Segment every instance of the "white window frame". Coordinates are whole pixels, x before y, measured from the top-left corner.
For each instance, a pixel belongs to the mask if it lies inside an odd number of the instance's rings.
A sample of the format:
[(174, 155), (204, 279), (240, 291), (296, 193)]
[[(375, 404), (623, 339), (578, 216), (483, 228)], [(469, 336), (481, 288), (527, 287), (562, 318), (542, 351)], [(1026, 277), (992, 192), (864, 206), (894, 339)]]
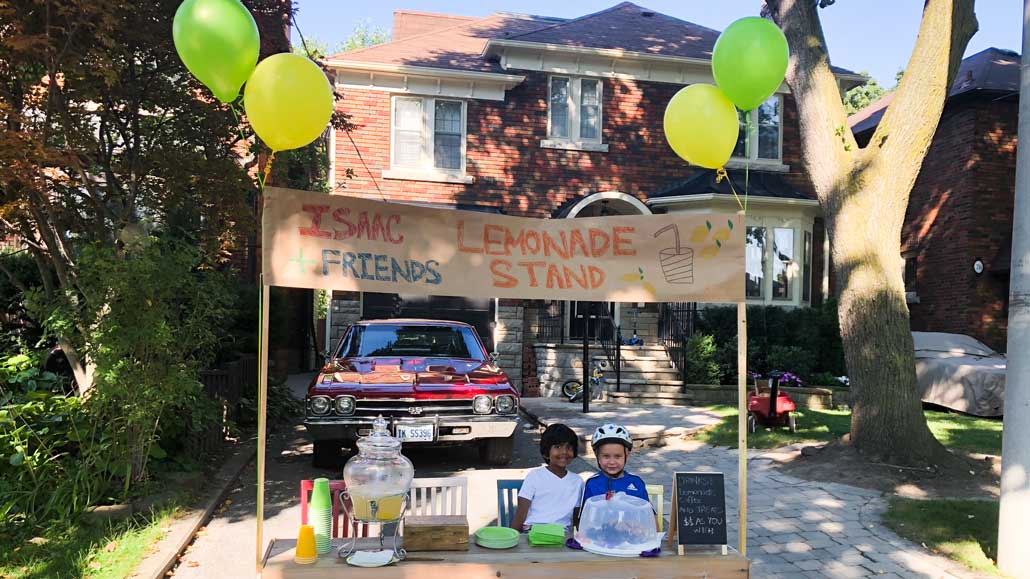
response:
[[(769, 271), (771, 270), (769, 262), (769, 251), (770, 239), (769, 228), (764, 224), (747, 224), (745, 228), (745, 233), (748, 228), (764, 229), (761, 263), (762, 275), (759, 288), (759, 294), (755, 296), (747, 295), (747, 289), (745, 281), (745, 299), (750, 301), (765, 303), (770, 292), (771, 286), (769, 280)], [(745, 234), (745, 265), (746, 267), (747, 249), (747, 239)], [(748, 273), (745, 267), (745, 279)], [(769, 285), (770, 289), (766, 289)]]
[[(813, 222), (803, 217), (799, 218), (772, 214), (774, 215), (749, 215), (745, 227), (760, 227), (766, 229), (766, 244), (764, 248), (764, 263), (761, 296), (746, 296), (745, 301), (750, 305), (769, 305), (793, 307), (810, 305), (812, 300), (802, 300), (803, 266), (804, 237), (806, 232), (812, 235), (813, 243), (815, 239)], [(794, 257), (788, 270), (789, 288), (789, 298), (773, 298), (773, 286), (774, 262), (776, 255), (773, 250), (775, 229), (793, 229)], [(819, 289), (814, 286), (810, 292), (813, 297)]]
[[(580, 77), (568, 75), (549, 75), (547, 79), (547, 131), (545, 140), (541, 141), (541, 146), (545, 148), (554, 148), (606, 152), (609, 147), (603, 142), (604, 128), (604, 79), (592, 77)], [(587, 139), (581, 137), (580, 131), (581, 127), (582, 83), (584, 79), (598, 82), (598, 137)], [(551, 103), (553, 79), (568, 79), (569, 85), (567, 102), (568, 112), (568, 137), (552, 137), (552, 114)]]
[(758, 108), (753, 109), (747, 113), (751, 118), (751, 132), (747, 142), (750, 147), (747, 157), (734, 156), (730, 159), (739, 163), (749, 162), (753, 164), (782, 164), (783, 154), (784, 100), (782, 94), (778, 93), (772, 96), (778, 97), (779, 125), (778, 127), (779, 131), (778, 137), (779, 143), (778, 150), (778, 154), (776, 158), (758, 158)]
[[(390, 111), (390, 168), (382, 173), (385, 178), (471, 183), (471, 179), (466, 175), (467, 165), (467, 143), (468, 137), (467, 114), (467, 100), (450, 98), (425, 97), (414, 95), (398, 95), (391, 98)], [(445, 169), (435, 167), (434, 151), (435, 125), (435, 106), (437, 101), (455, 102), (461, 104), (461, 169)], [(396, 142), (395, 135), (396, 107), (398, 100), (420, 100), (422, 104), (422, 129), (421, 162), (417, 167), (397, 165), (395, 148)]]
[[(771, 276), (769, 282), (769, 299), (774, 303), (797, 303), (799, 299), (799, 266), (797, 254), (799, 228), (794, 225), (773, 226), (770, 238), (770, 246), (768, 250), (770, 257), (769, 263)], [(792, 258), (786, 267), (787, 283), (786, 297), (778, 297), (774, 295), (773, 290), (775, 282), (776, 263), (779, 259), (776, 250), (775, 236), (776, 230), (790, 230)]]

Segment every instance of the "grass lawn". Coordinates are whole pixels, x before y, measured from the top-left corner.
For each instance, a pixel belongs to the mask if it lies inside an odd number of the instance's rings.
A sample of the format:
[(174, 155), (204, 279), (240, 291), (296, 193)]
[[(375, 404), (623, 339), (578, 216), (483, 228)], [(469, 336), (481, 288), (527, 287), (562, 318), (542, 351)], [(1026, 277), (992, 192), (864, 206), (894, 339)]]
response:
[[(759, 426), (758, 431), (748, 435), (748, 448), (774, 448), (802, 441), (830, 441), (839, 438), (848, 432), (850, 427), (850, 411), (802, 409), (796, 412), (797, 432), (792, 434), (787, 428), (765, 429)], [(737, 409), (729, 406), (709, 407), (724, 418), (723, 422), (698, 434), (696, 439), (710, 445), (737, 447)]]
[[(1002, 421), (936, 411), (925, 411), (928, 426), (936, 437), (948, 448), (996, 455), (1001, 453)], [(792, 434), (787, 428), (765, 429), (760, 427), (756, 433), (749, 435), (748, 448), (773, 448), (803, 441), (829, 441), (837, 439), (850, 431), (850, 412), (846, 410), (815, 410), (803, 408), (797, 411), (797, 432)], [(737, 408), (725, 405), (708, 407), (724, 418), (722, 423), (699, 434), (697, 439), (708, 444), (722, 446), (737, 447)]]
[(994, 502), (970, 500), (915, 500), (895, 497), (891, 499), (889, 508), (884, 518), (885, 524), (899, 535), (917, 543), (923, 544), (932, 551), (946, 556), (976, 571), (993, 574), (999, 574), (995, 564), (997, 553), (998, 503)]
[(926, 411), (928, 425), (933, 435), (948, 448), (997, 455), (1001, 455), (1002, 431), (1003, 422), (999, 419), (988, 419), (936, 411)]
[(175, 509), (169, 508), (147, 516), (140, 515), (129, 520), (98, 528), (81, 525), (70, 525), (51, 528), (41, 535), (47, 542), (22, 540), (13, 544), (10, 538), (0, 538), (7, 546), (0, 550), (0, 579), (125, 579), (144, 557), (152, 545), (163, 536), (164, 529), (175, 515)]

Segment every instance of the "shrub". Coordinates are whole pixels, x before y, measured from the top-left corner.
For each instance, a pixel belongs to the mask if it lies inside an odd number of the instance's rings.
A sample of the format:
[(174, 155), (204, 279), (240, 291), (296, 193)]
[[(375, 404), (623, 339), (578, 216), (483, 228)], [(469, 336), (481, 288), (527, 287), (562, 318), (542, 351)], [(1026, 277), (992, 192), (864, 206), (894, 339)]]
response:
[(60, 377), (56, 374), (43, 369), (42, 354), (34, 351), (25, 351), (0, 358), (0, 392), (6, 391), (13, 396), (19, 394), (41, 391), (59, 391), (65, 389), (65, 385)]
[[(269, 377), (268, 382), (267, 407), (266, 416), (269, 424), (279, 424), (288, 423), (304, 413), (304, 402), (293, 397), (292, 393), (286, 382)], [(252, 425), (257, 423), (257, 398), (256, 383), (249, 394), (243, 397), (240, 402), (241, 406), (240, 421), (243, 425)]]
[[(838, 376), (846, 373), (837, 316), (837, 307), (835, 301), (830, 300), (819, 306), (789, 309), (776, 306), (751, 306), (747, 307), (748, 325), (748, 369), (764, 374), (775, 369), (793, 372), (804, 379), (815, 373), (828, 373)], [(713, 336), (717, 349), (715, 357), (723, 384), (736, 384), (737, 366), (737, 331), (736, 306), (715, 306), (702, 309), (696, 327), (698, 332)]]
[(117, 458), (128, 489), (130, 481), (142, 481), (146, 476), (146, 467), (163, 419), (196, 402), (201, 391), (196, 371), (213, 359), (232, 300), (223, 275), (203, 267), (199, 251), (183, 243), (155, 238), (144, 238), (121, 252), (102, 246), (86, 247), (78, 257), (77, 286), (82, 295), (68, 297), (62, 301), (48, 303), (41, 292), (33, 296), (34, 307), (50, 328), (72, 325), (88, 329), (84, 344), (77, 345), (95, 364), (94, 382), (87, 409), (111, 441), (110, 455)]
[(695, 334), (688, 340), (687, 345), (686, 367), (685, 372), (687, 382), (693, 384), (718, 384), (720, 376), (720, 366), (716, 358), (716, 347), (714, 338), (709, 335)]
[(770, 371), (777, 370), (784, 372), (789, 372), (798, 376), (802, 382), (809, 382), (815, 354), (797, 346), (787, 346), (773, 345), (769, 347), (769, 352), (766, 363)]
[(79, 398), (40, 390), (17, 395), (8, 392), (0, 403), (0, 521), (6, 524), (19, 523), (36, 526), (45, 521), (55, 519), (69, 520), (94, 502), (108, 494), (113, 473), (119, 470), (117, 457), (108, 452), (110, 440), (98, 431)]

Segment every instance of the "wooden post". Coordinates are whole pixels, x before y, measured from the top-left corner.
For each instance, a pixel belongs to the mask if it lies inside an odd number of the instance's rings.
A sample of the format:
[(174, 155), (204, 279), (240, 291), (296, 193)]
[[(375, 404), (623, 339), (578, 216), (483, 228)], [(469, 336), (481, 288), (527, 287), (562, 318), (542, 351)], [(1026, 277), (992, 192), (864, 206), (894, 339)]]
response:
[(738, 335), (738, 507), (739, 529), (739, 552), (746, 557), (747, 523), (747, 387), (747, 348), (746, 303), (740, 302), (737, 307)]
[(257, 450), (256, 458), (257, 472), (256, 566), (257, 577), (261, 577), (264, 551), (263, 546), (263, 522), (266, 440), (267, 381), (268, 373), (268, 360), (269, 286), (264, 285), (263, 274), (260, 278), (261, 288), (261, 298), (259, 302), (259, 354), (258, 415)]
[(616, 351), (615, 358), (616, 384), (616, 391), (621, 393), (621, 345), (622, 339), (620, 326), (615, 326), (615, 350)]
[(588, 333), (590, 312), (592, 311), (592, 304), (587, 306), (584, 318), (583, 332), (582, 353), (582, 413), (589, 413), (589, 405), (591, 393), (590, 386), (590, 377), (591, 375), (589, 363), (589, 342)]

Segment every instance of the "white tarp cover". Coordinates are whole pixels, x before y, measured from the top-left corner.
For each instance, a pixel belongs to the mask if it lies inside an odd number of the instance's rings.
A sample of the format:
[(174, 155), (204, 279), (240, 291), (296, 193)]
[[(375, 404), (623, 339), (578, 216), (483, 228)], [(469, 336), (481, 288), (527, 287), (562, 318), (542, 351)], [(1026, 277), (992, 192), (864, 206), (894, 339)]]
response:
[(912, 332), (915, 346), (917, 380), (923, 401), (973, 415), (989, 417), (1001, 416), (1003, 412), (1003, 399), (1006, 376), (1006, 358), (975, 339), (966, 335), (930, 332)]

